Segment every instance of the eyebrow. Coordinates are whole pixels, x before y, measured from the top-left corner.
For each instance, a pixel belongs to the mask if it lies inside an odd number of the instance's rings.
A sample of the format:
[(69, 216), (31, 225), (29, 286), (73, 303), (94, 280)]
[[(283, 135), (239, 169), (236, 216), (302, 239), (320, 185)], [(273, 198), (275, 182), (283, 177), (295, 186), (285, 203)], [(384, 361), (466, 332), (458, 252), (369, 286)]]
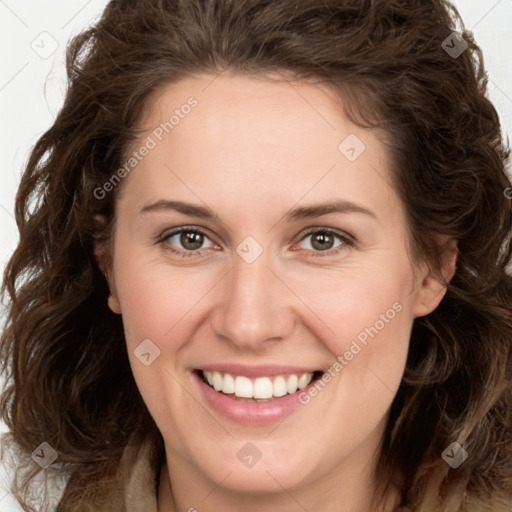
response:
[[(284, 215), (284, 221), (289, 222), (296, 221), (310, 218), (314, 218), (331, 213), (357, 213), (367, 215), (377, 220), (377, 216), (373, 211), (361, 205), (349, 201), (339, 200), (320, 204), (302, 207), (298, 207), (291, 210)], [(209, 208), (180, 201), (160, 200), (141, 208), (140, 213), (167, 211), (173, 210), (188, 215), (204, 219), (214, 219), (219, 217)]]

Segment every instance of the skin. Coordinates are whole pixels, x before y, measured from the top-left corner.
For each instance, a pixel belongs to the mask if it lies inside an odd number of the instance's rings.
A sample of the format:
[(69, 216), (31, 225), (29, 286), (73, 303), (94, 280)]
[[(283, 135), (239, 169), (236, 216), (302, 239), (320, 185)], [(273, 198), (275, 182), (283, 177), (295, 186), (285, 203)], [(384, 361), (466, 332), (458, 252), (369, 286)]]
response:
[[(332, 90), (319, 84), (293, 83), (230, 74), (193, 76), (160, 89), (150, 100), (142, 126), (147, 130), (131, 148), (139, 148), (149, 134), (193, 95), (199, 104), (139, 163), (122, 184), (116, 207), (116, 226), (109, 246), (98, 246), (95, 252), (110, 285), (110, 309), (122, 315), (133, 373), (141, 393), (164, 438), (167, 463), (163, 466), (158, 499), (158, 512), (189, 511), (276, 511), (368, 512), (375, 485), (373, 472), (391, 403), (402, 379), (413, 320), (436, 309), (446, 289), (426, 262), (411, 261), (404, 208), (392, 185), (389, 156), (377, 133), (349, 122)], [(398, 302), (402, 310), (307, 404), (301, 406), (279, 424), (251, 426), (227, 420), (208, 407), (192, 380), (191, 370), (209, 363), (282, 364), (326, 369), (348, 350), (352, 341)], [(375, 216), (354, 212), (335, 213), (289, 222), (282, 218), (293, 207), (323, 203), (333, 200), (351, 201), (372, 211)], [(208, 232), (200, 252), (182, 258), (169, 249), (186, 252), (177, 235), (158, 244), (162, 236), (181, 226), (197, 226)], [(141, 209), (160, 200), (179, 200), (210, 208), (218, 218), (202, 219), (168, 209), (141, 213)], [(343, 244), (335, 237), (328, 248), (340, 251), (326, 256), (306, 233), (309, 228), (328, 228), (352, 235), (355, 245)], [(357, 134), (367, 149), (352, 163), (337, 148), (349, 134)], [(149, 366), (142, 365), (133, 352), (147, 338), (160, 348), (160, 356)], [(253, 263), (247, 263), (235, 250), (247, 236), (253, 237), (264, 251)], [(236, 455), (248, 440), (257, 446), (263, 457), (252, 469), (244, 466)], [(455, 268), (454, 252), (447, 260), (444, 278), (450, 280)], [(393, 510), (396, 489), (382, 503), (382, 510)]]

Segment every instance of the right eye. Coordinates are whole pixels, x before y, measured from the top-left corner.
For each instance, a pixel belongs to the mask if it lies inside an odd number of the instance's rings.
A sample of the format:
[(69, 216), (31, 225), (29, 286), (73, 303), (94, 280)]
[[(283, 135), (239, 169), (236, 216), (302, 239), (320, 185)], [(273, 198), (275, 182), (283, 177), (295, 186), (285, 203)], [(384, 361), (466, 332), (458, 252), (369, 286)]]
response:
[[(203, 249), (215, 247), (215, 244), (211, 241), (203, 230), (195, 227), (181, 227), (162, 236), (158, 242), (164, 245), (165, 249), (184, 257), (195, 255), (202, 255)], [(206, 247), (202, 247), (206, 239), (210, 241), (210, 246)]]

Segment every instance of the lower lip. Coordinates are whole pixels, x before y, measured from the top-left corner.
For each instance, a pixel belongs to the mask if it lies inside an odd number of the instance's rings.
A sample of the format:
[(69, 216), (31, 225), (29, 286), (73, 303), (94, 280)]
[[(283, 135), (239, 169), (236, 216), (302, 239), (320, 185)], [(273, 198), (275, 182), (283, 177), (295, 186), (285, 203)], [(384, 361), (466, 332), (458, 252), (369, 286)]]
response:
[(276, 398), (267, 402), (247, 402), (238, 400), (233, 398), (229, 395), (216, 391), (203, 381), (200, 375), (196, 372), (192, 372), (193, 377), (198, 384), (201, 391), (210, 407), (232, 421), (248, 424), (267, 424), (281, 421), (302, 405), (298, 398), (299, 393), (307, 392), (309, 387), (313, 385), (316, 380), (310, 383), (307, 387), (292, 394), (288, 394), (282, 397)]

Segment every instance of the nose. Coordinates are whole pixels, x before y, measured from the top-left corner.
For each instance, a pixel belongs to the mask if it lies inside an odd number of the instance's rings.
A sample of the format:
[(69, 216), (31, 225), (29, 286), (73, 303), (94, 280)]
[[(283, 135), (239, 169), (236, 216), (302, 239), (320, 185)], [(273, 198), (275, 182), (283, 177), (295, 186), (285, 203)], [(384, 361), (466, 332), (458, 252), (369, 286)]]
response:
[(264, 251), (255, 261), (249, 263), (235, 253), (232, 268), (217, 291), (216, 305), (211, 318), (212, 328), (216, 335), (245, 350), (259, 351), (268, 346), (271, 342), (282, 341), (291, 335), (295, 326), (295, 314), (293, 306), (294, 298), (293, 294), (284, 283), (285, 279), (270, 267), (268, 254)]

